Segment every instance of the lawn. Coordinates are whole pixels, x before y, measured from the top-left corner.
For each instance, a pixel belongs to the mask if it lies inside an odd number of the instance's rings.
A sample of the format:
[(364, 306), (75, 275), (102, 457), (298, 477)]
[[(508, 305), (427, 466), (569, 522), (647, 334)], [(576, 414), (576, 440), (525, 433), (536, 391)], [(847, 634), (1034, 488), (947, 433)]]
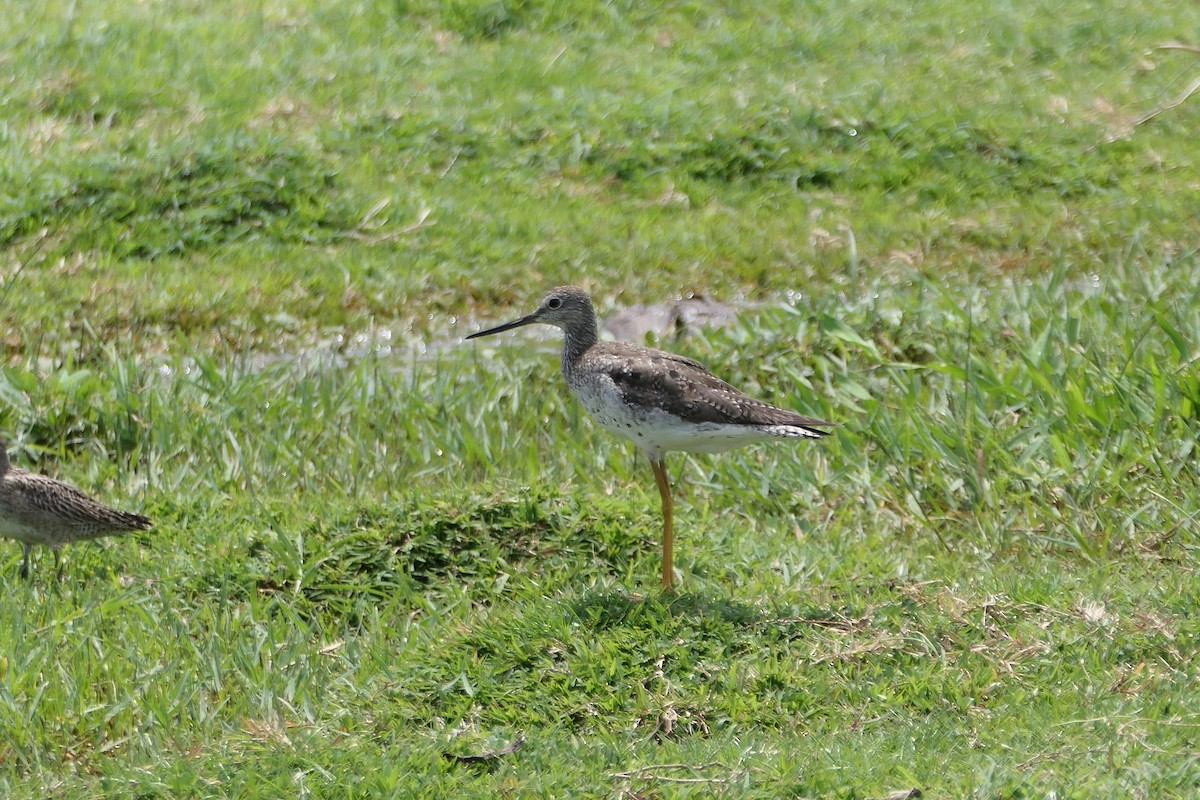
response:
[[(1185, 798), (1200, 794), (1200, 467), (1199, 95), (1138, 125), (1200, 76), (1195, 44), (1200, 7), (1186, 3), (676, 3), (480, 0), (325, 3), (0, 2), (0, 178), (1, 430), (14, 462), (155, 518), (155, 531), (65, 548), (61, 583), (47, 551), (36, 554), (32, 581), (19, 580), (20, 546), (0, 540), (0, 793), (7, 797), (440, 797)], [(646, 461), (589, 422), (559, 377), (556, 332), (533, 329), (464, 344), (462, 335), (531, 310), (545, 288), (570, 281), (591, 289), (602, 315), (695, 294), (735, 305), (734, 325), (651, 337), (651, 343), (699, 359), (753, 396), (843, 424), (822, 442), (766, 444), (718, 456), (675, 456), (677, 595), (658, 589), (658, 496)]]

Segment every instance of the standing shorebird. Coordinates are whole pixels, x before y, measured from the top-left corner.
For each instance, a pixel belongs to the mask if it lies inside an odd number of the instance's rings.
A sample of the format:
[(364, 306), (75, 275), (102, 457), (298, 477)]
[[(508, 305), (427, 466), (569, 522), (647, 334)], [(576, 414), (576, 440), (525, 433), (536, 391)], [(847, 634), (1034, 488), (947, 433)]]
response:
[(588, 294), (578, 287), (562, 286), (548, 292), (535, 312), (522, 318), (466, 337), (472, 339), (535, 323), (551, 324), (563, 330), (565, 337), (560, 365), (566, 382), (600, 427), (630, 439), (648, 456), (661, 497), (663, 518), (662, 585), (669, 590), (673, 582), (673, 503), (663, 458), (668, 451), (719, 452), (755, 442), (779, 438), (816, 439), (827, 434), (821, 429), (837, 425), (774, 407), (749, 397), (713, 375), (701, 364), (688, 358), (628, 343), (599, 341), (596, 315)]
[(136, 530), (149, 529), (153, 523), (147, 517), (110, 508), (92, 499), (74, 487), (50, 477), (11, 466), (7, 454), (7, 443), (0, 439), (0, 536), (20, 541), (25, 549), (20, 574), (23, 579), (29, 576), (30, 552), (33, 544), (42, 544), (53, 548), (57, 574), (61, 576), (60, 547), (66, 543)]

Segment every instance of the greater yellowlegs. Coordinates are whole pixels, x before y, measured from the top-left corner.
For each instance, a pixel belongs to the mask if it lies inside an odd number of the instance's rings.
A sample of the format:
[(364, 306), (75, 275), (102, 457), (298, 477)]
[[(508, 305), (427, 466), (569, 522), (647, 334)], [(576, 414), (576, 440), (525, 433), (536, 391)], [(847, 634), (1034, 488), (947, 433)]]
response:
[(566, 382), (600, 427), (631, 439), (649, 458), (663, 506), (662, 585), (669, 589), (673, 582), (673, 503), (664, 464), (666, 451), (718, 452), (759, 441), (781, 438), (815, 439), (827, 434), (822, 429), (837, 424), (807, 417), (752, 399), (710, 373), (701, 363), (674, 354), (621, 342), (599, 342), (596, 316), (589, 295), (579, 287), (563, 286), (547, 292), (536, 311), (520, 319), (470, 335), (467, 339), (494, 334), (538, 322), (557, 326), (566, 334), (560, 363)]
[(25, 549), (20, 574), (23, 579), (29, 576), (30, 550), (35, 543), (53, 548), (57, 573), (61, 573), (59, 547), (73, 541), (91, 539), (106, 535), (150, 528), (152, 524), (147, 517), (110, 508), (92, 499), (74, 487), (53, 478), (11, 466), (7, 454), (7, 443), (0, 439), (0, 536), (20, 541)]

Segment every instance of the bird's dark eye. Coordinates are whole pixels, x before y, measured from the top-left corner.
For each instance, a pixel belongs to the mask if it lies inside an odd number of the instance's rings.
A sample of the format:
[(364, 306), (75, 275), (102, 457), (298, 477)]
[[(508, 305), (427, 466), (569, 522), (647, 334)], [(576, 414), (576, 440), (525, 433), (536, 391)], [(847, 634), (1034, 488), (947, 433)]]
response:
[(556, 309), (560, 308), (562, 304), (562, 300), (559, 298), (552, 298), (547, 301), (547, 307), (550, 309)]

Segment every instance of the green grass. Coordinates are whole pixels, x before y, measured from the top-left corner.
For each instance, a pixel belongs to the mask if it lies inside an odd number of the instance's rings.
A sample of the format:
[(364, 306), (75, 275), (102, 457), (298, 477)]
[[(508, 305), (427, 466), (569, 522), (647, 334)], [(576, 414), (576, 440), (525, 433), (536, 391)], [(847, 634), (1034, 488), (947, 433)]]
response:
[[(1158, 247), (1184, 246), (1193, 238), (1194, 106), (1184, 106), (1113, 142), (1133, 118), (1172, 97), (1195, 70), (1183, 56), (1145, 51), (1196, 28), (1196, 9), (1095, 3), (995, 6), (987, 14), (946, 2), (896, 4), (888, 15), (868, 3), (761, 4), (752, 11), (716, 4), (640, 5), (548, 2), (293, 4), (285, 8), (214, 2), (180, 11), (115, 3), (10, 3), (4, 133), (0, 148), (0, 237), (23, 269), (8, 298), (13, 304), (62, 307), (106, 338), (128, 333), (136, 346), (259, 347), (333, 326), (361, 329), (382, 317), (434, 334), (479, 302), (523, 302), (518, 285), (584, 281), (618, 303), (687, 290), (760, 296), (836, 280), (850, 268), (898, 279), (913, 263), (936, 274), (972, 265), (1034, 276), (1057, 264), (1088, 271), (1126, 255), (1132, 236)], [(70, 341), (57, 317), (32, 316), (28, 337)]]
[[(1196, 30), (1200, 12), (1188, 5), (891, 3), (667, 4), (416, 1), (341, 5), (6, 3), (0, 94), (0, 301), (5, 311), (0, 423), (15, 463), (52, 474), (156, 519), (156, 531), (66, 549), (62, 584), (41, 552), (31, 584), (18, 580), (19, 546), (0, 542), (0, 793), (7, 797), (880, 797), (918, 787), (925, 797), (1191, 797), (1197, 793), (1200, 495), (1200, 258), (1196, 246), (1194, 101), (1130, 131), (1127, 123), (1178, 93), (1199, 65), (1153, 46)], [(603, 311), (689, 292), (751, 301), (735, 326), (665, 342), (768, 401), (844, 423), (820, 444), (760, 446), (715, 457), (673, 457), (680, 595), (658, 591), (658, 499), (645, 460), (592, 426), (560, 381), (553, 346), (533, 333), (460, 344), (474, 324), (527, 310), (545, 287), (570, 280), (593, 288)]]

